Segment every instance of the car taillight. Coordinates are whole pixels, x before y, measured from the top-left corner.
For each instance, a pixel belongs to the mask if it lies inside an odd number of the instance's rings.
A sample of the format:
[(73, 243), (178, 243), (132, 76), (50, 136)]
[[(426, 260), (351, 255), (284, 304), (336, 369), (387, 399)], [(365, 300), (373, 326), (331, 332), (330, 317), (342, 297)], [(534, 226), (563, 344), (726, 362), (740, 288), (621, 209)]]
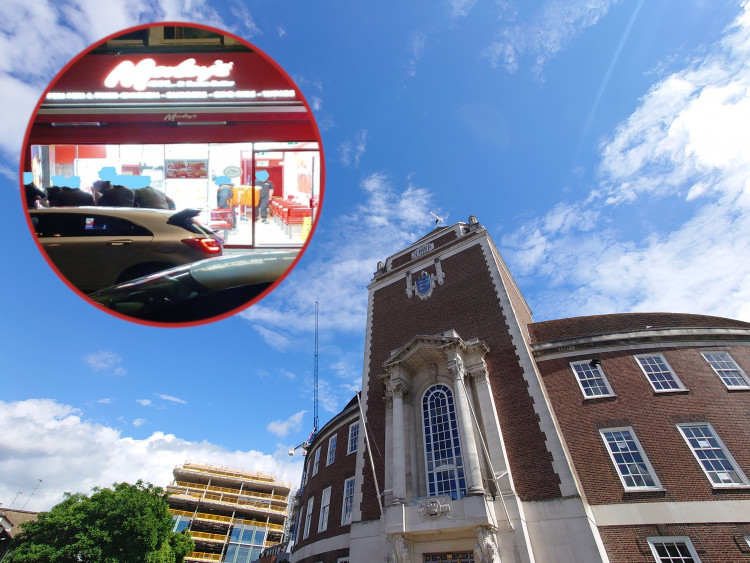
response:
[(217, 240), (212, 238), (189, 238), (187, 239), (182, 239), (182, 242), (200, 251), (210, 254), (217, 254), (221, 253), (222, 249), (221, 243)]

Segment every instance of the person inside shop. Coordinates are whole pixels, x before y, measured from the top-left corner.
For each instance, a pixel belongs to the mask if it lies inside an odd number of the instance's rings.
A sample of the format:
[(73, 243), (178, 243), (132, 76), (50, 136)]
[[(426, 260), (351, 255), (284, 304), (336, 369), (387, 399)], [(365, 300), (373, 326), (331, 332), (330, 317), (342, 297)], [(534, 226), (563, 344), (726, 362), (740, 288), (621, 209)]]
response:
[[(95, 205), (94, 198), (91, 194), (85, 191), (80, 188), (80, 177), (76, 176), (72, 176), (67, 178), (61, 175), (57, 175), (50, 177), (53, 183), (52, 187), (48, 189), (48, 195), (51, 206), (91, 206)], [(53, 186), (59, 188), (59, 190), (52, 190)]]
[(258, 206), (256, 210), (256, 222), (260, 216), (262, 223), (267, 223), (268, 206), (274, 191), (274, 185), (269, 179), (269, 174), (267, 170), (257, 170), (255, 176), (256, 180), (255, 185), (260, 188), (260, 194)]
[(120, 207), (134, 207), (134, 191), (126, 185), (134, 177), (128, 176), (118, 175), (114, 167), (102, 167), (99, 173), (99, 177), (103, 182), (107, 182), (110, 186), (101, 192), (101, 197), (98, 198), (97, 205), (101, 206)]
[(43, 207), (46, 202), (47, 195), (46, 191), (36, 186), (33, 178), (33, 174), (29, 172), (24, 172), (24, 185), (25, 197), (28, 209), (33, 209)]
[(232, 230), (236, 230), (236, 219), (233, 204), (233, 189), (234, 185), (229, 177), (225, 176), (220, 176), (215, 179), (215, 182), (219, 187), (217, 191), (217, 207), (220, 209), (230, 209), (230, 221)]
[(155, 188), (149, 185), (135, 190), (135, 204), (137, 207), (146, 208), (171, 210), (175, 210), (176, 206), (174, 201), (162, 191)]

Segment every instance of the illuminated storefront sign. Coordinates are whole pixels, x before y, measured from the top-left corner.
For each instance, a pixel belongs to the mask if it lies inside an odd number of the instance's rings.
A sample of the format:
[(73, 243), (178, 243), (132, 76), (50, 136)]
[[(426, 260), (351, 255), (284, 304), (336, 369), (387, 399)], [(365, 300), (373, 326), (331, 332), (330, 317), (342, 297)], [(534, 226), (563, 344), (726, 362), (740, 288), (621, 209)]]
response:
[(254, 54), (222, 54), (221, 60), (214, 55), (196, 54), (187, 58), (183, 55), (171, 54), (161, 54), (158, 59), (152, 56), (132, 55), (123, 60), (121, 56), (90, 56), (73, 66), (53, 87), (45, 96), (48, 103), (70, 102), (87, 103), (138, 102), (161, 102), (166, 103), (183, 100), (198, 101), (292, 101), (297, 99), (297, 94), (287, 81)]
[[(197, 65), (195, 58), (190, 58), (174, 66), (168, 66), (158, 65), (154, 59), (148, 58), (135, 63), (131, 61), (124, 61), (115, 67), (104, 80), (104, 86), (108, 88), (114, 88), (119, 84), (124, 87), (140, 91), (145, 90), (147, 86), (152, 88), (169, 87), (189, 87), (193, 86), (204, 87), (210, 85), (232, 87), (236, 84), (232, 80), (223, 81), (215, 80), (208, 82), (212, 77), (229, 77), (234, 63), (217, 60), (210, 66)], [(193, 78), (196, 80), (178, 80), (174, 83), (170, 78), (177, 78), (184, 79)], [(166, 80), (153, 80), (158, 78)]]

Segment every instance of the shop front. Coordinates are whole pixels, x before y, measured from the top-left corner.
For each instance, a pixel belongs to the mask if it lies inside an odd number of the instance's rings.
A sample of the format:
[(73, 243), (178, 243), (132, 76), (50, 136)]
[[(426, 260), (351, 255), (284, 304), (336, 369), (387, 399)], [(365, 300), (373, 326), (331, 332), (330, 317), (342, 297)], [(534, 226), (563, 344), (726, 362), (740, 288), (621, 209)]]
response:
[(138, 189), (148, 186), (162, 192), (177, 209), (200, 208), (203, 223), (223, 233), (228, 247), (302, 247), (313, 228), (322, 194), (324, 173), (319, 135), (312, 115), (294, 83), (271, 60), (237, 43), (230, 48), (149, 50), (105, 49), (90, 52), (73, 62), (50, 86), (29, 127), (26, 140), (24, 170), (32, 173), (36, 186), (47, 188), (73, 182), (96, 197), (101, 182)]

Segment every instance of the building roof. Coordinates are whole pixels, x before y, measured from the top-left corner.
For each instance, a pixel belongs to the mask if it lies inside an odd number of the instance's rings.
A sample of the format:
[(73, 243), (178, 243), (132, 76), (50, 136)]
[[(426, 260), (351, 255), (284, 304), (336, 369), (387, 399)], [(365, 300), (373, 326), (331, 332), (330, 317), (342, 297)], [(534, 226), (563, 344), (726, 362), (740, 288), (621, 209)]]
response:
[(532, 323), (528, 325), (529, 334), (532, 344), (618, 333), (650, 330), (702, 328), (731, 328), (750, 329), (750, 323), (721, 317), (692, 314), (666, 313), (623, 313), (616, 314), (585, 316), (561, 319)]

